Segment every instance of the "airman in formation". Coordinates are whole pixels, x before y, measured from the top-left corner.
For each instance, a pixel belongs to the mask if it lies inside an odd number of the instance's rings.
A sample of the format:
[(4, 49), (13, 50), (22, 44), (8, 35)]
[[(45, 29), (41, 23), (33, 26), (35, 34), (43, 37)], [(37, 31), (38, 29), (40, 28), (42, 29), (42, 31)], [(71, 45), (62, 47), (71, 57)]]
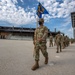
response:
[(51, 33), (50, 32), (49, 43), (49, 47), (51, 47), (52, 46), (53, 48), (53, 37)]
[(48, 28), (42, 24), (44, 24), (44, 19), (42, 17), (39, 21), (39, 27), (36, 28), (34, 35), (34, 40), (33, 41), (35, 42), (33, 42), (35, 46), (34, 47), (34, 51), (35, 63), (31, 69), (33, 70), (37, 70), (35, 69), (39, 68), (39, 58), (40, 54), (39, 56), (40, 49), (42, 53), (45, 58), (45, 59), (44, 63), (47, 64), (48, 64), (48, 55), (46, 43), (47, 43), (46, 38), (47, 40), (48, 32)]

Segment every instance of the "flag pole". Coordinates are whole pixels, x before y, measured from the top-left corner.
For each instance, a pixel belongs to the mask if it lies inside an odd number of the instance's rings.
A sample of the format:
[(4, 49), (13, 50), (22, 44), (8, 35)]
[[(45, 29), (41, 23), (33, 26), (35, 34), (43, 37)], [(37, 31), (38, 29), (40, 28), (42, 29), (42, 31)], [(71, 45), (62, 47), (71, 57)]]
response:
[(39, 19), (37, 16), (36, 21), (36, 29), (38, 27), (38, 23)]
[[(39, 19), (40, 18), (36, 17), (36, 28), (35, 31), (38, 27), (38, 23)], [(35, 45), (36, 47), (35, 43), (34, 46), (33, 57), (35, 56)], [(33, 42), (35, 42), (35, 38), (33, 36)]]

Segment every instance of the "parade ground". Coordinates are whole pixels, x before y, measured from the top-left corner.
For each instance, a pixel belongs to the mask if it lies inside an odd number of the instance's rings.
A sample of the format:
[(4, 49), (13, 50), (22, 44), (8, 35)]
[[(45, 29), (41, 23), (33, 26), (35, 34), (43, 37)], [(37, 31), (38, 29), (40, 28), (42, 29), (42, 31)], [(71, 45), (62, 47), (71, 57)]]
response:
[(33, 42), (32, 40), (28, 41), (24, 40), (1, 40), (0, 38), (0, 75), (75, 75), (75, 43), (71, 44), (70, 45), (70, 46), (65, 48), (61, 53), (56, 53), (56, 46), (52, 47), (49, 47), (49, 41), (47, 44), (47, 49), (49, 56), (49, 62), (46, 66), (44, 63), (44, 58), (42, 54), (41, 53), (40, 51), (40, 59), (39, 64), (40, 68), (34, 71), (31, 70), (31, 68), (34, 64), (35, 60), (34, 62), (33, 52), (34, 48)]

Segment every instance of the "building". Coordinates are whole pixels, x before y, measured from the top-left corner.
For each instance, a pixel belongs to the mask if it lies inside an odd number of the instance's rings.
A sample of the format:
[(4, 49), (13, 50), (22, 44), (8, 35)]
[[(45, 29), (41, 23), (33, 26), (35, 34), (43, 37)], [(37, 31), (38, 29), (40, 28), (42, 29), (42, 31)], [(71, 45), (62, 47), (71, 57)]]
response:
[(71, 18), (73, 30), (74, 40), (75, 38), (75, 12), (72, 12), (71, 14)]
[(30, 37), (34, 35), (34, 32), (35, 28), (28, 28), (16, 27), (10, 27), (0, 26), (0, 38), (3, 39), (11, 38), (13, 36), (19, 36), (17, 37), (21, 36), (24, 37), (22, 36), (29, 37)]
[[(23, 38), (28, 37), (26, 38), (31, 37), (33, 38), (35, 29), (36, 28), (29, 28), (15, 27), (9, 27), (5, 26), (7, 27), (3, 26), (0, 26), (0, 38), (3, 39), (14, 39), (11, 37), (14, 37), (19, 38), (17, 37)], [(49, 37), (50, 33), (54, 36), (58, 33), (56, 32), (51, 32), (48, 28), (48, 35)]]

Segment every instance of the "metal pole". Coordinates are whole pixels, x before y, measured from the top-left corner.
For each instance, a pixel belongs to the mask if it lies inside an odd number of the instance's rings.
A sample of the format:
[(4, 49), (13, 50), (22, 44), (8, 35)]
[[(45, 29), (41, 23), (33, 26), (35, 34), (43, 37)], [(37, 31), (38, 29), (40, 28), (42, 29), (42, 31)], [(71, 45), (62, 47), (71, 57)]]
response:
[(36, 18), (36, 27), (37, 29), (38, 25), (39, 18)]

